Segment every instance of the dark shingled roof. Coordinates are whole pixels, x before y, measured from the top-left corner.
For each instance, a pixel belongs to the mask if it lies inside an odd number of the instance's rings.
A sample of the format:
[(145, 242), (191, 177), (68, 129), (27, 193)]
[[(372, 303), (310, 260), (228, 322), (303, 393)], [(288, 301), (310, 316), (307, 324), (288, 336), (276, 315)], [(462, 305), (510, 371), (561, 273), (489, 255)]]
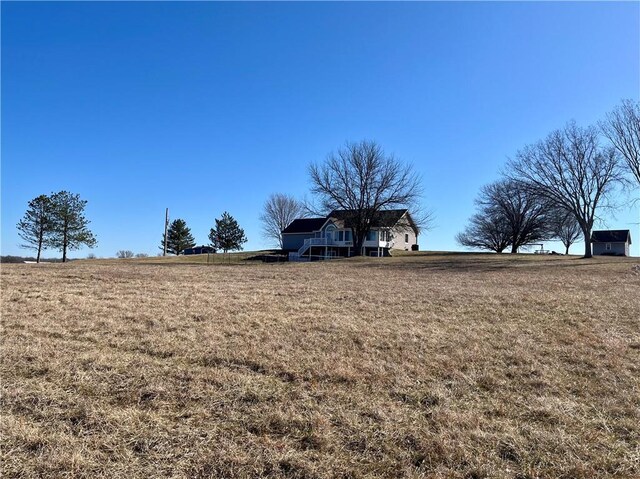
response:
[(591, 241), (601, 243), (628, 242), (631, 244), (630, 230), (602, 230), (598, 231), (593, 231), (591, 237)]
[(283, 233), (306, 233), (316, 231), (320, 229), (327, 219), (324, 217), (322, 218), (312, 218), (296, 219), (288, 226), (283, 230)]
[[(329, 218), (335, 219), (338, 224), (344, 223), (344, 227), (350, 227), (349, 222), (349, 210), (335, 210), (325, 217), (319, 218), (313, 218), (297, 219), (284, 229), (282, 233), (309, 233), (319, 230)], [(402, 217), (409, 210), (405, 209), (395, 209), (393, 210), (383, 210), (378, 212), (372, 222), (370, 227), (394, 227)], [(409, 224), (413, 226), (413, 222)]]
[[(393, 227), (408, 210), (406, 209), (396, 209), (392, 210), (382, 210), (378, 212), (371, 223), (371, 227)], [(334, 210), (327, 216), (333, 218), (334, 218), (340, 221), (346, 221), (345, 227), (349, 227), (349, 210)]]

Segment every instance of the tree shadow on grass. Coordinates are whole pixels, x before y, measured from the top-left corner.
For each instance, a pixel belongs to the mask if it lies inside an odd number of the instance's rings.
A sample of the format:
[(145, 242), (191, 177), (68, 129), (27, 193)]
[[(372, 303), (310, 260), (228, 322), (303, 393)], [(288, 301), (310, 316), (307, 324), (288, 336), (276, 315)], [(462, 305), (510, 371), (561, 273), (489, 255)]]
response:
[(406, 260), (402, 257), (394, 258), (390, 261), (375, 262), (376, 260), (353, 262), (354, 266), (364, 268), (381, 268), (394, 270), (473, 273), (479, 273), (525, 269), (533, 273), (554, 268), (580, 268), (634, 263), (633, 258), (593, 258), (587, 259), (582, 257), (550, 256), (541, 257), (528, 254), (516, 254), (504, 253), (499, 255), (489, 253), (480, 255), (464, 253), (447, 253), (449, 254), (426, 255), (410, 257)]

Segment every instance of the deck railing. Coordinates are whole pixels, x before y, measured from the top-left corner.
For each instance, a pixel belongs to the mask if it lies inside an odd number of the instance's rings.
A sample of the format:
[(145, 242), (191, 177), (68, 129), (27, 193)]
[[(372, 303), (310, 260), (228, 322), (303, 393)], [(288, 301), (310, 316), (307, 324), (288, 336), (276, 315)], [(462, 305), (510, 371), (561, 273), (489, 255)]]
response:
[(315, 237), (311, 238), (305, 239), (303, 245), (298, 249), (298, 254), (301, 255), (306, 251), (312, 246), (327, 246), (350, 247), (354, 246), (352, 241), (339, 241), (332, 238), (322, 237)]

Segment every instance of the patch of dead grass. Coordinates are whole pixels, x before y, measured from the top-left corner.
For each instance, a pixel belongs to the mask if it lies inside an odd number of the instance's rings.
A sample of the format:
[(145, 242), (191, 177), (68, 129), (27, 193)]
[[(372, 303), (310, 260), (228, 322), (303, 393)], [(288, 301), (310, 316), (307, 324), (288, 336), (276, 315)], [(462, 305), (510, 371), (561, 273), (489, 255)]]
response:
[(585, 259), (524, 256), (411, 254), (400, 258), (364, 259), (306, 264), (195, 265), (88, 261), (46, 266), (10, 265), (2, 266), (2, 471), (4, 477), (440, 477), (454, 478), (631, 477), (640, 475), (640, 279), (632, 259)]

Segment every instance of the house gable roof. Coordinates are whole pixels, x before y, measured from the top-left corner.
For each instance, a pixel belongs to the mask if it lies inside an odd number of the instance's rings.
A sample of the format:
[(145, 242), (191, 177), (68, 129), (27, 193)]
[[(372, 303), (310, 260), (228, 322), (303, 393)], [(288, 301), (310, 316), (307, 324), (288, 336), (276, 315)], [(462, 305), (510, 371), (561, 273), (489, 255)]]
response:
[[(350, 210), (333, 210), (328, 216), (319, 218), (312, 218), (296, 219), (281, 232), (284, 234), (293, 234), (310, 233), (321, 230), (327, 223), (332, 222), (339, 228), (351, 228), (349, 216)], [(407, 209), (396, 209), (392, 210), (382, 210), (377, 212), (372, 221), (370, 227), (373, 228), (394, 228), (402, 218), (406, 216), (407, 225), (417, 232), (417, 229)]]
[[(381, 210), (376, 213), (370, 225), (373, 228), (386, 227), (390, 228), (395, 226), (398, 222), (408, 211), (407, 209), (395, 209), (393, 210)], [(330, 218), (334, 218), (339, 221), (344, 223), (346, 227), (350, 227), (349, 220), (349, 210), (334, 210), (327, 216)]]
[(283, 234), (298, 233), (308, 233), (319, 230), (322, 227), (326, 220), (323, 216), (322, 218), (304, 218), (295, 220), (283, 230)]
[(630, 230), (601, 230), (597, 231), (593, 231), (591, 237), (591, 242), (600, 243), (613, 243), (618, 242), (623, 243), (627, 242), (631, 245), (631, 239)]

